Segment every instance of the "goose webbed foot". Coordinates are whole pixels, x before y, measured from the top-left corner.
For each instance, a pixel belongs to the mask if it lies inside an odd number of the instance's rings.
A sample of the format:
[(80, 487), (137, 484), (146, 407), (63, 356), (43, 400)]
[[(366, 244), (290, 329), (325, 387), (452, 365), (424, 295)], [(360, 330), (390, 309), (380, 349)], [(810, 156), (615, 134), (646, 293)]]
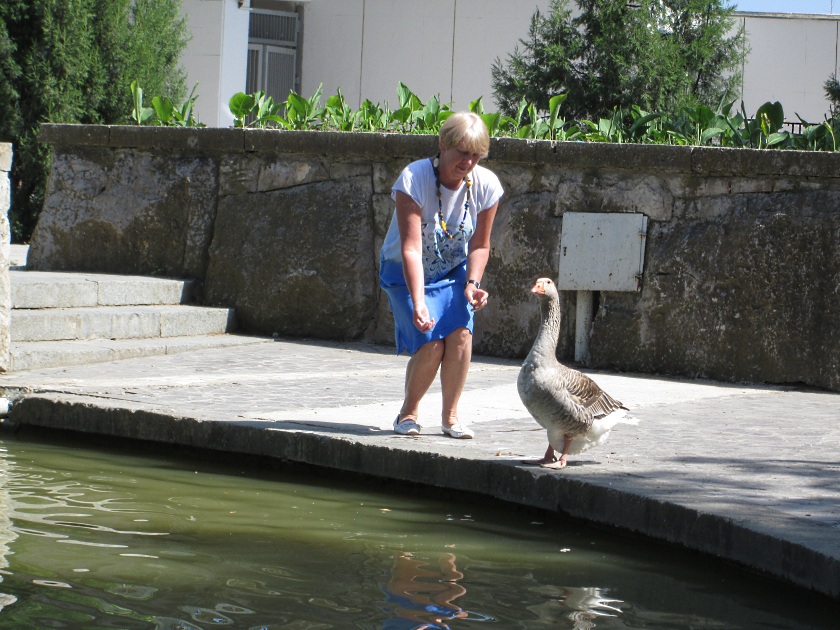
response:
[(541, 466), (542, 468), (557, 470), (565, 468), (567, 464), (567, 459), (565, 455), (564, 455), (559, 458), (554, 458), (554, 462), (550, 462), (542, 463)]
[(540, 459), (532, 460), (528, 460), (522, 463), (537, 465), (544, 467), (548, 467), (552, 464), (558, 463), (558, 459), (556, 456), (555, 451), (550, 444), (544, 456)]
[(553, 448), (550, 444), (545, 458), (547, 461), (540, 466), (544, 468), (557, 470), (565, 468), (567, 464), (567, 454), (572, 441), (572, 436), (566, 435), (564, 438), (563, 450), (561, 455), (558, 459)]

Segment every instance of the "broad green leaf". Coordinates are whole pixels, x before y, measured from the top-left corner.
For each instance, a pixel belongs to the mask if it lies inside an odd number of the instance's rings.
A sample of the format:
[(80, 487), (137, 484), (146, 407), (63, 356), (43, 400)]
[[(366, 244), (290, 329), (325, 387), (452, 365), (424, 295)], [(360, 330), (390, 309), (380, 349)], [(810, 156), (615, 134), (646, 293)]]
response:
[(790, 133), (786, 131), (769, 134), (767, 141), (767, 147), (772, 147), (780, 145), (789, 141), (790, 137)]
[(712, 127), (702, 131), (700, 139), (702, 144), (706, 144), (712, 139), (721, 135), (726, 131), (721, 128), (716, 127)]
[(768, 102), (762, 105), (758, 110), (755, 117), (757, 119), (761, 119), (766, 116), (766, 119), (773, 131), (778, 131), (784, 124), (784, 109), (780, 102), (777, 101), (773, 103)]
[(629, 132), (633, 134), (640, 129), (644, 128), (651, 122), (660, 118), (664, 115), (660, 113), (651, 113), (643, 116), (635, 120), (631, 126)]
[(254, 96), (240, 92), (233, 95), (229, 102), (229, 108), (231, 112), (236, 118), (243, 119), (250, 113), (256, 102)]
[(167, 124), (174, 118), (175, 108), (169, 99), (156, 96), (151, 101), (158, 118), (162, 124)]
[(293, 113), (298, 117), (305, 117), (310, 109), (309, 101), (305, 99), (293, 91), (291, 91), (286, 102), (287, 116), (291, 113)]
[(502, 115), (498, 113), (491, 114), (483, 113), (478, 115), (480, 116), (487, 127), (490, 136), (496, 136), (499, 132)]
[(397, 90), (399, 108), (401, 109), (409, 107), (409, 102), (413, 93), (403, 82), (399, 82)]

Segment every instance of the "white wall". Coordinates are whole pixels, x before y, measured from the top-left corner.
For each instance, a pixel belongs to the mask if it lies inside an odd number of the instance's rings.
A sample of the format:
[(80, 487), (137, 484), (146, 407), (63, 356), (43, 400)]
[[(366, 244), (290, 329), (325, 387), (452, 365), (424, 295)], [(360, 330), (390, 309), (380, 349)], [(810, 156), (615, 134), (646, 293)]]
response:
[(234, 120), (226, 106), (232, 95), (245, 90), (248, 36), (248, 10), (239, 8), (237, 0), (183, 0), (182, 13), (187, 19), (192, 38), (182, 56), (182, 64), (187, 71), (187, 86), (188, 92), (197, 83), (196, 118), (209, 127), (231, 127)]
[(822, 122), (829, 111), (829, 104), (822, 85), (833, 75), (838, 76), (838, 43), (840, 39), (840, 18), (769, 15), (753, 14), (738, 18), (745, 24), (751, 49), (744, 68), (743, 97), (747, 114), (752, 116), (763, 103), (779, 101), (784, 107), (786, 120), (796, 122), (798, 115), (809, 122)]
[(453, 102), (456, 109), (465, 109), (471, 101), (483, 96), (488, 111), (496, 108), (492, 100), (491, 67), (495, 57), (504, 58), (527, 32), (531, 16), (538, 6), (544, 10), (549, 0), (313, 0), (304, 7), (304, 41), (302, 63), (302, 93), (309, 97), (323, 82), (325, 95), (333, 95), (339, 87), (351, 106), (358, 107), (363, 99), (397, 106), (397, 86), (401, 80), (424, 101), (438, 94), (444, 102)]
[[(496, 110), (492, 95), (491, 67), (496, 58), (505, 59), (527, 32), (534, 9), (546, 10), (550, 0), (303, 0), (303, 41), (301, 49), (301, 93), (308, 98), (322, 84), (326, 97), (341, 89), (351, 107), (358, 108), (364, 98), (397, 107), (396, 85), (403, 80), (424, 102), (436, 94), (459, 109), (466, 109), (471, 101), (483, 96), (487, 111)], [(796, 121), (796, 113), (811, 122), (820, 122), (830, 109), (822, 87), (831, 74), (839, 74), (840, 17), (739, 13), (736, 18), (746, 25), (751, 51), (744, 68), (743, 98), (748, 115), (752, 115), (763, 102), (779, 100), (784, 106), (787, 120)], [(232, 126), (232, 119), (226, 105), (233, 94), (244, 90), (247, 62), (248, 2), (239, 10), (237, 0), (183, 0), (183, 14), (188, 18), (193, 37), (182, 59), (188, 74), (188, 88), (199, 82), (197, 108), (200, 120), (209, 126)]]
[[(361, 67), (363, 0), (316, 0), (305, 6), (303, 17), (303, 36), (301, 80), (301, 94), (308, 98), (323, 83), (326, 95), (335, 94), (340, 89), (352, 107), (357, 108), (359, 104)], [(366, 97), (373, 99), (372, 94)]]

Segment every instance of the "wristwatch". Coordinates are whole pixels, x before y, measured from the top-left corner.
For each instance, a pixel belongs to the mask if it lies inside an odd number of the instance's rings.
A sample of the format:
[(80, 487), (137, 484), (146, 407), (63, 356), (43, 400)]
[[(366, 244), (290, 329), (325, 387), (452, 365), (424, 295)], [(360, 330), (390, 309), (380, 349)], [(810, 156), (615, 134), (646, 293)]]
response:
[(480, 284), (479, 282), (475, 280), (470, 279), (465, 282), (465, 289), (467, 285), (472, 284), (478, 289), (480, 288)]

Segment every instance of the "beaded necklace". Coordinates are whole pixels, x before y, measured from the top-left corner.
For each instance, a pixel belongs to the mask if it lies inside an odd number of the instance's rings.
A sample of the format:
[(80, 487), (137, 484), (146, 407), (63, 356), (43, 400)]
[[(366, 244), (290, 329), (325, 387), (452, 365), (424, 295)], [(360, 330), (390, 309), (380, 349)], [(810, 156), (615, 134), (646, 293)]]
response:
[[(442, 213), (442, 203), (441, 188), (439, 170), (439, 161), (440, 153), (432, 161), (435, 178), (437, 196), (439, 209), (438, 216), (441, 227), (446, 238), (451, 239), (454, 237), (454, 233), (452, 233), (447, 229), (447, 225)], [(469, 176), (465, 176), (463, 180), (466, 184), (467, 190), (464, 208), (464, 213), (457, 231), (462, 233), (465, 223), (471, 203), (471, 189), (472, 183)]]

